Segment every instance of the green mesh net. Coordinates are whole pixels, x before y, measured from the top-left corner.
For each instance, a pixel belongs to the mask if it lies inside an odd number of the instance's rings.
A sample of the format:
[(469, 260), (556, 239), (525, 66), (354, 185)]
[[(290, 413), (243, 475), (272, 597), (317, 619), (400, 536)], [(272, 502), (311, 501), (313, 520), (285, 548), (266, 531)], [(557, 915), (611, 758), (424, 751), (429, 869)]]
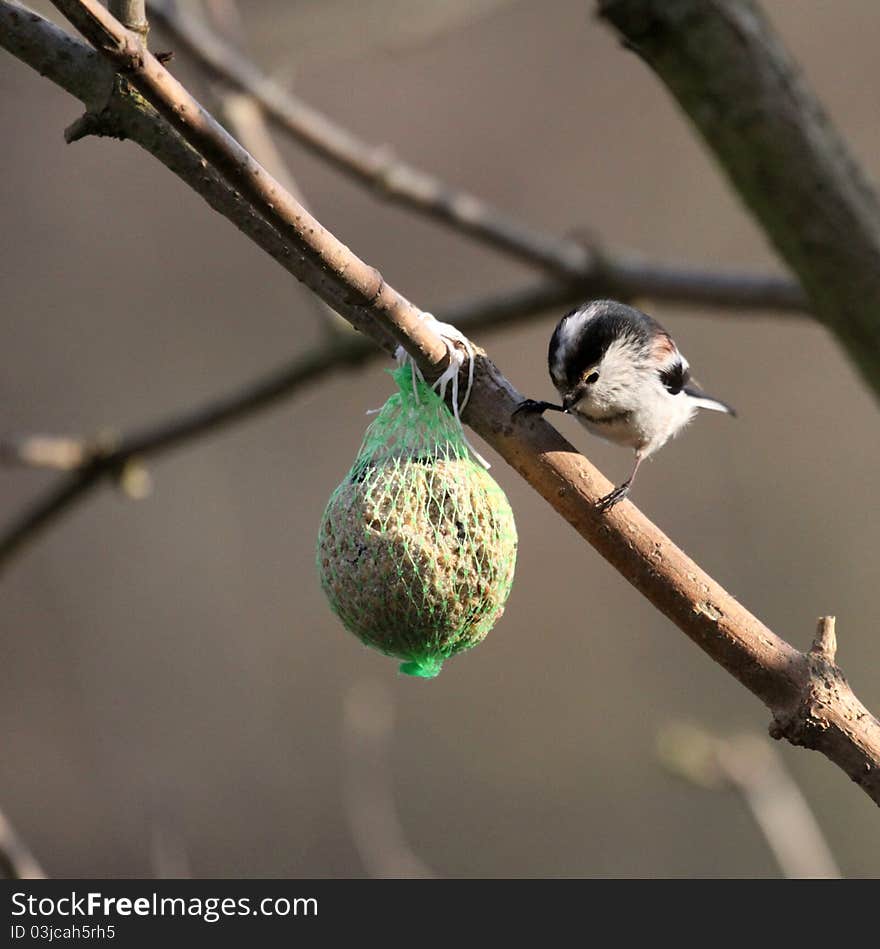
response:
[(399, 669), (410, 676), (434, 677), (446, 659), (481, 642), (501, 614), (513, 581), (517, 544), (513, 513), (501, 488), (472, 458), (460, 427), (440, 397), (405, 366), (393, 373), (399, 391), (390, 397), (368, 430), (354, 465), (329, 500), (319, 529), (317, 564), (322, 586), (332, 607), (346, 628), (368, 645), (404, 661)]

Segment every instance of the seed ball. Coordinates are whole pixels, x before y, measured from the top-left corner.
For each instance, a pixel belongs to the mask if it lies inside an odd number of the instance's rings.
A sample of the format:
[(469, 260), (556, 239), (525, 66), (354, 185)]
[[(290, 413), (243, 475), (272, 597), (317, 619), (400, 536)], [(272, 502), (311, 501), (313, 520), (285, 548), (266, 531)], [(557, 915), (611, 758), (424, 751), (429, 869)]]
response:
[(467, 459), (406, 458), (390, 458), (342, 481), (329, 500), (319, 531), (317, 558), (320, 581), (331, 605), (347, 629), (368, 645), (403, 661), (401, 672), (424, 677), (436, 676), (444, 660), (479, 643), (502, 614), (512, 583), (518, 542), (512, 510), (502, 490), (484, 469)]

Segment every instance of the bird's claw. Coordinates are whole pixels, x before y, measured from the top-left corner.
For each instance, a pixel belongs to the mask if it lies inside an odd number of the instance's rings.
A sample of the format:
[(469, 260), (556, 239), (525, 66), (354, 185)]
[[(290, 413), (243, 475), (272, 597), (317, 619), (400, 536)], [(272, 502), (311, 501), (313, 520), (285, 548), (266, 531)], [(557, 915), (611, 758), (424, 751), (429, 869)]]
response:
[(630, 483), (624, 483), (596, 502), (595, 505), (601, 513), (605, 513), (610, 510), (618, 503), (626, 498), (630, 489)]
[(519, 403), (512, 413), (513, 418), (521, 414), (527, 415), (542, 414), (549, 409), (556, 410), (561, 410), (561, 407), (555, 405), (555, 404), (544, 401), (531, 399), (525, 399)]

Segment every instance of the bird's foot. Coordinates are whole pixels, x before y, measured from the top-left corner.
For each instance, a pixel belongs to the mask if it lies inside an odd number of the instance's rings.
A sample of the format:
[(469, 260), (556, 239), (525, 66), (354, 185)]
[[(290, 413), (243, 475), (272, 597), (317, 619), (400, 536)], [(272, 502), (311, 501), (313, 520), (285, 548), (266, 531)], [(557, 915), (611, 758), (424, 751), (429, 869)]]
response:
[(595, 505), (601, 513), (605, 513), (628, 496), (630, 489), (630, 482), (626, 481), (608, 494), (597, 501)]
[(564, 407), (549, 402), (531, 399), (525, 399), (517, 405), (512, 414), (514, 417), (520, 414), (528, 415), (541, 414), (548, 410), (565, 412)]

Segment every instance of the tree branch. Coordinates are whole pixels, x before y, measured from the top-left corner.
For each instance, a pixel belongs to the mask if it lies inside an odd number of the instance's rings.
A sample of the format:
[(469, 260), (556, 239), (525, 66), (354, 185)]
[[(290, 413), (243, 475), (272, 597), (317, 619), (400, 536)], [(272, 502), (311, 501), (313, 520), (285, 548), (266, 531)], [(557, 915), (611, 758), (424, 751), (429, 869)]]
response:
[[(305, 386), (325, 379), (330, 372), (356, 367), (381, 356), (383, 352), (362, 335), (343, 339), (335, 335), (303, 356), (228, 393), (186, 411), (159, 420), (141, 430), (117, 437), (105, 433), (91, 438), (37, 435), (0, 439), (0, 464), (68, 472), (72, 474), (61, 480), (21, 512), (0, 535), (0, 575), (14, 558), (77, 504), (87, 499), (100, 485), (119, 481), (130, 465), (161, 454), (241, 422), (291, 397)], [(466, 330), (510, 323), (505, 314), (477, 305), (437, 314), (439, 319)]]
[[(15, 0), (0, 0), (0, 45), (84, 103), (91, 122), (91, 133), (134, 141), (155, 157), (294, 276), (300, 272), (299, 251), (268, 222), (195, 150), (94, 50), (47, 20), (34, 13)], [(380, 329), (380, 345), (390, 354), (396, 343)]]
[(876, 395), (880, 395), (880, 204), (868, 182), (766, 18), (752, 0), (598, 0), (599, 12), (658, 75), (697, 128), (729, 179), (805, 289), (816, 317), (835, 335)]
[(123, 25), (141, 36), (142, 41), (146, 43), (149, 30), (149, 26), (146, 15), (146, 5), (145, 0), (109, 0), (108, 7), (113, 16)]
[(280, 401), (315, 379), (325, 377), (332, 370), (359, 365), (381, 353), (369, 340), (354, 336), (350, 339), (335, 339), (268, 376), (182, 414), (177, 413), (141, 430), (117, 439), (107, 437), (87, 440), (38, 436), (0, 443), (0, 457), (6, 462), (72, 471), (22, 512), (0, 535), (0, 573), (26, 545), (31, 543), (50, 525), (105, 482), (119, 479), (130, 463), (162, 454), (196, 437), (202, 437), (243, 419)]
[(732, 271), (708, 271), (655, 263), (619, 253), (613, 258), (605, 258), (597, 273), (576, 280), (540, 279), (513, 289), (470, 300), (447, 309), (444, 319), (457, 324), (458, 320), (473, 321), (473, 325), (483, 327), (512, 323), (542, 313), (577, 305), (590, 298), (606, 297), (629, 302), (647, 299), (687, 306), (744, 311), (774, 310), (776, 316), (804, 317), (807, 300), (799, 287), (785, 278)]
[[(92, 49), (14, 0), (0, 0), (0, 45), (82, 101), (88, 109), (85, 118), (73, 124), (94, 134), (133, 140), (157, 158), (287, 270), (296, 275), (294, 248), (269, 224), (253, 212), (253, 208), (171, 128)], [(600, 261), (594, 254), (594, 269), (571, 281), (544, 280), (527, 287), (455, 308), (457, 312), (483, 311), (487, 323), (501, 322), (509, 310), (511, 318), (523, 318), (544, 309), (578, 303), (588, 297), (609, 296), (624, 300), (650, 298), (683, 304), (710, 305), (734, 309), (799, 312), (807, 303), (798, 285), (785, 277), (670, 266), (631, 255), (602, 253)], [(389, 341), (385, 348), (390, 351), (394, 344)]]
[(0, 441), (0, 460), (4, 465), (46, 469), (61, 471), (72, 471), (80, 468), (87, 462), (89, 450), (84, 440), (79, 438), (37, 435), (32, 435), (19, 438), (7, 438)]
[(405, 345), (421, 367), (433, 377), (449, 364), (445, 344), (422, 320), (422, 312), (384, 280), (380, 272), (367, 264), (308, 213), (198, 102), (130, 32), (120, 25), (97, 0), (52, 0), (55, 5), (193, 147), (210, 164), (249, 202), (258, 214), (286, 238), (297, 254), (291, 265), (296, 276), (362, 332), (387, 347), (389, 333), (398, 344)]
[(590, 296), (607, 295), (622, 299), (645, 297), (697, 304), (709, 303), (740, 308), (803, 310), (807, 301), (799, 285), (790, 278), (767, 275), (718, 273), (671, 267), (617, 252), (611, 254), (588, 249), (584, 244), (543, 234), (508, 217), (475, 196), (462, 192), (395, 157), (388, 147), (368, 144), (274, 82), (246, 57), (210, 29), (203, 21), (183, 10), (175, 0), (149, 0), (153, 15), (207, 72), (246, 92), (284, 132), (356, 181), (369, 187), (377, 196), (435, 220), (526, 263), (554, 272), (558, 280), (545, 282), (536, 299), (548, 299), (548, 306), (580, 301), (586, 288)]
[(386, 199), (431, 216), (440, 222), (526, 261), (568, 276), (577, 276), (592, 268), (590, 251), (583, 245), (540, 234), (503, 215), (475, 196), (452, 188), (439, 180), (397, 159), (389, 147), (366, 144), (349, 131), (289, 93), (259, 70), (254, 64), (216, 34), (198, 18), (187, 13), (173, 0), (151, 0), (150, 7), (153, 14), (206, 70), (250, 94), (278, 126), (315, 154)]
[(38, 862), (2, 812), (0, 812), (0, 878), (12, 880), (39, 879), (45, 879), (46, 875)]
[[(764, 702), (774, 715), (774, 734), (820, 751), (839, 766), (880, 804), (880, 725), (856, 698), (837, 669), (823, 660), (801, 653), (763, 625), (627, 501), (603, 515), (595, 506), (611, 484), (543, 419), (512, 419), (512, 412), (521, 398), (484, 354), (477, 355), (475, 383), (464, 419), (490, 444), (631, 583), (711, 657)], [(239, 189), (256, 214), (272, 224), (297, 252), (296, 267), (305, 281), (342, 314), (385, 342), (390, 331), (431, 374), (446, 358), (445, 346), (420, 318), (420, 312), (301, 209), (200, 107), (94, 0), (52, 0), (186, 138), (190, 145)], [(0, 10), (11, 5), (0, 0)]]
[(718, 738), (698, 727), (687, 725), (674, 725), (663, 728), (658, 736), (658, 757), (668, 770), (694, 785), (711, 790), (730, 788), (738, 793), (766, 842), (783, 875), (792, 879), (820, 878), (840, 879), (841, 872), (809, 804), (785, 766), (780, 754), (764, 740), (752, 735), (743, 735), (728, 739)]
[[(136, 452), (140, 458), (211, 432), (221, 426), (241, 420), (290, 395), (327, 372), (379, 354), (363, 339), (346, 341), (345, 346), (327, 345), (209, 404), (160, 420), (149, 427), (153, 440), (136, 431), (111, 444), (105, 439), (60, 438), (40, 435), (2, 441), (0, 455), (2, 462), (74, 472), (25, 509), (0, 536), (0, 571), (8, 566), (12, 559), (73, 506), (87, 498), (100, 485), (117, 479)], [(0, 0), (0, 45), (85, 102), (90, 132), (132, 139), (156, 157), (291, 273), (297, 251), (269, 225), (140, 97), (89, 47), (20, 5)], [(602, 265), (610, 284), (596, 273), (569, 284), (547, 279), (513, 292), (461, 304), (437, 316), (465, 330), (505, 325), (551, 308), (606, 294), (629, 300), (635, 295), (736, 307), (774, 307), (795, 312), (804, 301), (798, 288), (785, 278), (705, 272), (618, 259)]]

